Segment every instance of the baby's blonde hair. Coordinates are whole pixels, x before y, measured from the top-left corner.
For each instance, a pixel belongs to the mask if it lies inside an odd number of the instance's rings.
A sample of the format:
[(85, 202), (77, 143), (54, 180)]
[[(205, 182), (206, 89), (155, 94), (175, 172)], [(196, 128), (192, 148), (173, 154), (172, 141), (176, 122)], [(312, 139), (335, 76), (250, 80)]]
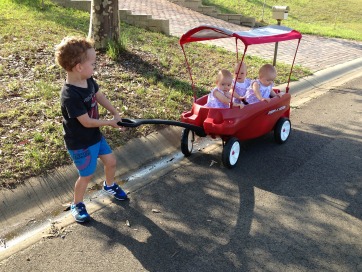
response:
[(270, 64), (264, 64), (259, 70), (259, 77), (268, 73), (275, 73), (276, 76), (277, 72), (274, 66)]
[(230, 78), (232, 79), (233, 77), (230, 71), (226, 69), (223, 69), (219, 71), (216, 78), (216, 83), (217, 83), (223, 78)]

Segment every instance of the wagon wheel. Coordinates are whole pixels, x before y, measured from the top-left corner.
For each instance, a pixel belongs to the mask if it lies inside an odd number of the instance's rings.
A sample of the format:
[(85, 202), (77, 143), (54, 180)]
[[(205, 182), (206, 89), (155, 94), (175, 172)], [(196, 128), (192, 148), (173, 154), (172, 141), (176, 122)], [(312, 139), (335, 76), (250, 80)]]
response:
[(193, 131), (187, 128), (185, 128), (182, 133), (181, 138), (181, 150), (183, 154), (187, 157), (191, 155), (193, 148), (193, 144), (195, 139), (195, 135)]
[(234, 137), (231, 137), (226, 143), (223, 149), (222, 154), (222, 161), (224, 166), (228, 168), (232, 168), (235, 167), (238, 161), (240, 153), (240, 143), (238, 139)]
[(274, 137), (276, 142), (280, 144), (282, 144), (286, 142), (290, 134), (291, 130), (291, 123), (289, 119), (284, 117), (282, 118), (280, 118), (277, 122), (274, 129)]

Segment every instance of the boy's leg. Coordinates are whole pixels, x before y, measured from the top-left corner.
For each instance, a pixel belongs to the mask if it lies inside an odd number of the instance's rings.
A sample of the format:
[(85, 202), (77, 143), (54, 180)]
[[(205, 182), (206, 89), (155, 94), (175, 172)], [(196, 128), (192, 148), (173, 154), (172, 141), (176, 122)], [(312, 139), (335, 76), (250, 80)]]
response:
[(105, 139), (103, 138), (101, 141), (99, 154), (99, 158), (100, 158), (104, 165), (104, 169), (106, 178), (103, 185), (103, 190), (107, 193), (114, 196), (116, 199), (121, 200), (125, 200), (128, 198), (126, 193), (122, 190), (120, 186), (115, 183), (114, 182), (115, 175), (116, 169), (116, 158), (114, 154), (112, 153), (111, 149)]
[(71, 206), (71, 212), (74, 218), (77, 222), (84, 223), (89, 221), (90, 219), (90, 215), (89, 215), (83, 202), (83, 200), (87, 187), (88, 184), (92, 176), (90, 175), (91, 176), (83, 177), (79, 177), (75, 184), (74, 195), (74, 200), (72, 205)]
[(94, 145), (87, 148), (76, 150), (68, 150), (69, 153), (77, 168), (79, 173), (79, 177), (75, 183), (74, 192), (74, 197), (73, 202), (71, 206), (71, 210), (72, 214), (77, 222), (88, 222), (90, 219), (90, 215), (89, 215), (83, 202), (84, 196), (88, 185), (95, 171), (96, 167), (99, 149), (100, 142)]
[(105, 179), (106, 185), (110, 186), (113, 185), (114, 181), (115, 174), (116, 170), (116, 158), (113, 153), (109, 153), (111, 154), (101, 155), (99, 157), (104, 165)]
[(116, 199), (121, 200), (126, 200), (128, 197), (126, 193), (122, 190), (120, 186), (115, 183), (114, 184), (114, 180), (116, 169), (116, 160), (115, 156), (111, 153), (110, 154), (104, 155), (100, 155), (99, 157), (102, 161), (104, 165), (104, 167), (106, 179), (103, 184), (103, 188), (105, 192), (109, 194), (114, 196)]
[(75, 185), (74, 194), (74, 198), (73, 202), (71, 206), (71, 212), (73, 216), (76, 221), (81, 223), (88, 222), (90, 219), (90, 215), (89, 215), (83, 202), (83, 200), (87, 186), (92, 176), (90, 175), (91, 176), (84, 177), (80, 176), (76, 182)]
[(74, 163), (77, 168), (79, 173), (79, 177), (75, 184), (74, 199), (74, 203), (76, 204), (83, 201), (84, 196), (87, 188), (87, 186), (91, 179), (96, 169), (97, 162), (99, 149), (99, 143), (84, 149), (76, 150), (68, 150), (69, 153)]
[(76, 204), (80, 203), (78, 202), (83, 202), (83, 199), (88, 185), (92, 177), (92, 175), (91, 175), (84, 177), (80, 176), (76, 182), (75, 184), (74, 195), (74, 199), (73, 203)]

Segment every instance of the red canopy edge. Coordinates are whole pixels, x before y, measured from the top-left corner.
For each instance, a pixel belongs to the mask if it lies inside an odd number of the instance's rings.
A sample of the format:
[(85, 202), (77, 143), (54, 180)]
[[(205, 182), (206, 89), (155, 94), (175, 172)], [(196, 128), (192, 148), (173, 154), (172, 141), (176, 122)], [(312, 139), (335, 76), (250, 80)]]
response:
[(215, 26), (207, 25), (202, 25), (188, 31), (181, 36), (179, 43), (182, 45), (187, 43), (194, 42), (210, 40), (224, 38), (230, 38), (234, 37), (241, 40), (244, 44), (246, 46), (254, 44), (260, 44), (267, 43), (278, 42), (297, 39), (301, 39), (302, 36), (300, 32), (284, 26), (277, 25), (273, 25), (252, 29), (248, 31), (239, 31), (235, 32), (227, 29)]

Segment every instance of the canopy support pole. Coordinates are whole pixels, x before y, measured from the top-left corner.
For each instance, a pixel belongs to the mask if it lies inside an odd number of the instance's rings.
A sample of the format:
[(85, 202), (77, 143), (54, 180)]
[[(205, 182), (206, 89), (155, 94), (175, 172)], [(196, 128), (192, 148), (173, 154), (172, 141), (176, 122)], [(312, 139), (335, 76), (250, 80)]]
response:
[(298, 42), (294, 56), (293, 61), (291, 66), (291, 70), (290, 71), (287, 85), (286, 89), (286, 93), (290, 92), (289, 91), (289, 87), (291, 76), (293, 69), (296, 57), (300, 43), (301, 39), (299, 39)]
[(194, 102), (195, 102), (197, 98), (196, 93), (196, 91), (193, 78), (192, 75), (191, 69), (187, 58), (185, 50), (183, 44), (181, 44), (181, 46), (184, 56), (187, 67), (189, 74), (192, 86)]
[[(232, 108), (233, 104), (233, 97), (235, 89), (237, 77), (240, 71), (241, 67), (241, 65), (239, 65), (236, 73), (235, 74), (235, 78), (232, 90), (232, 92), (230, 104), (230, 108)], [(246, 45), (244, 49), (243, 55), (240, 63), (241, 63), (245, 60), (244, 59), (248, 46)], [(238, 49), (236, 45), (237, 55), (238, 55)], [(236, 44), (238, 39), (236, 37)], [(238, 62), (238, 57), (237, 60)]]

